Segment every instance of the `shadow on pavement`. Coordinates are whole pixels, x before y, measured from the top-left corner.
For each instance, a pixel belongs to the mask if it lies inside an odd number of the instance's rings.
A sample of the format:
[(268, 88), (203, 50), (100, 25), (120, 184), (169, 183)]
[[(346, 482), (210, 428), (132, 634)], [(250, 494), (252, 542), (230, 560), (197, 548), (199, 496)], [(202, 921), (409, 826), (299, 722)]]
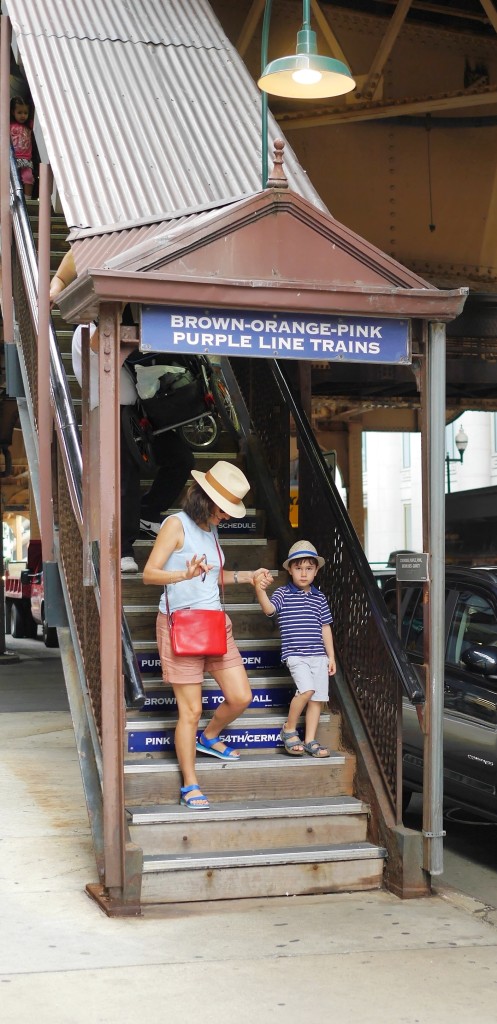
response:
[(69, 707), (62, 668), (60, 653), (57, 649), (49, 649), (45, 647), (42, 640), (14, 639), (8, 635), (6, 643), (7, 652), (15, 653), (19, 658), (10, 663), (8, 658), (2, 661), (0, 669), (0, 713), (56, 711), (68, 711)]

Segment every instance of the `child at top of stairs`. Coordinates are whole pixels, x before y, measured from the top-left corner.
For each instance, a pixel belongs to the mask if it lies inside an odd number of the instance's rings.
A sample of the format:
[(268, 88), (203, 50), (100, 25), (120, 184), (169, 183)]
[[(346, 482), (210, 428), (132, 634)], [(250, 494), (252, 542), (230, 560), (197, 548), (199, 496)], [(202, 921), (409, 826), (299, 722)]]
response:
[[(265, 592), (268, 585), (268, 576), (261, 571), (254, 578), (255, 590), (262, 609), (268, 617), (277, 616), (282, 638), (282, 661), (286, 663), (296, 686), (297, 692), (290, 705), (288, 716), (280, 735), (286, 753), (292, 756), (302, 756), (306, 753), (320, 759), (330, 756), (330, 751), (319, 743), (316, 737), (322, 703), (328, 701), (329, 675), (335, 675), (336, 667), (331, 624), (333, 620), (326, 598), (313, 584), (318, 571), (324, 564), (324, 560), (308, 540), (300, 540), (293, 545), (283, 565), (291, 579), (286, 585), (277, 589), (270, 600)], [(300, 739), (297, 730), (297, 721), (306, 707), (304, 743)]]

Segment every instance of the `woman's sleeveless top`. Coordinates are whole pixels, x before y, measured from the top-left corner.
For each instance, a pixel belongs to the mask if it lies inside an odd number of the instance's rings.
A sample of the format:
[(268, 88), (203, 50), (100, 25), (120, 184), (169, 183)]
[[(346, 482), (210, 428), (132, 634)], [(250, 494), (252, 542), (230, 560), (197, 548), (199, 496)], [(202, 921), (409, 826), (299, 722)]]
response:
[[(184, 542), (182, 548), (173, 552), (163, 567), (167, 571), (186, 570), (186, 561), (191, 561), (193, 556), (205, 555), (205, 561), (213, 567), (202, 582), (202, 576), (166, 586), (170, 611), (187, 607), (218, 609), (222, 608), (219, 590), (219, 582), (220, 566), (218, 549), (216, 545), (217, 529), (212, 526), (209, 532), (202, 530), (185, 512), (181, 511), (174, 514), (181, 521), (184, 531)], [(160, 612), (167, 613), (164, 593), (163, 593), (159, 605)], [(224, 565), (224, 554), (221, 550), (221, 558)]]

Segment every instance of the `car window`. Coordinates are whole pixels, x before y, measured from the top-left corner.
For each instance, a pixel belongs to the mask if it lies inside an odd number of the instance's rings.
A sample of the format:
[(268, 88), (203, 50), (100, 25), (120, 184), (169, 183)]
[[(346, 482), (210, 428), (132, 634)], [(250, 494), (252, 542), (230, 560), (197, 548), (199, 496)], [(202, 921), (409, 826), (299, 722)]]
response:
[(415, 588), (407, 595), (407, 601), (402, 611), (401, 637), (407, 651), (423, 655), (423, 613), (422, 590), (419, 588)]
[(450, 663), (458, 665), (461, 663), (461, 656), (467, 648), (479, 645), (497, 646), (497, 618), (494, 608), (485, 597), (470, 591), (465, 591), (460, 594), (454, 613), (449, 634), (447, 659)]
[[(408, 590), (402, 602), (401, 609), (402, 620), (401, 635), (402, 641), (407, 651), (423, 657), (424, 653), (424, 622), (423, 617), (424, 609), (422, 588), (416, 587)], [(445, 598), (446, 606), (449, 593), (446, 589)]]

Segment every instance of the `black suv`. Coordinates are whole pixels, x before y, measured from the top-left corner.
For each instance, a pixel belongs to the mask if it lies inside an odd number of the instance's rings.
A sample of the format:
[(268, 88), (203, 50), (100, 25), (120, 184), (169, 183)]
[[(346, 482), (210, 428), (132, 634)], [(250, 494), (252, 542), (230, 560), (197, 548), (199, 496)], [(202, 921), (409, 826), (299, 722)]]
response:
[[(493, 820), (497, 820), (497, 568), (466, 568), (446, 567), (444, 717), (444, 792), (447, 797)], [(414, 667), (423, 664), (423, 621), (422, 588), (414, 584), (401, 584), (401, 637)], [(414, 706), (404, 702), (404, 740), (403, 763), (404, 795), (407, 801), (411, 793), (422, 789), (422, 766), (423, 740)], [(392, 612), (395, 608), (396, 581), (392, 577), (389, 581), (382, 580), (382, 589), (387, 605)]]

